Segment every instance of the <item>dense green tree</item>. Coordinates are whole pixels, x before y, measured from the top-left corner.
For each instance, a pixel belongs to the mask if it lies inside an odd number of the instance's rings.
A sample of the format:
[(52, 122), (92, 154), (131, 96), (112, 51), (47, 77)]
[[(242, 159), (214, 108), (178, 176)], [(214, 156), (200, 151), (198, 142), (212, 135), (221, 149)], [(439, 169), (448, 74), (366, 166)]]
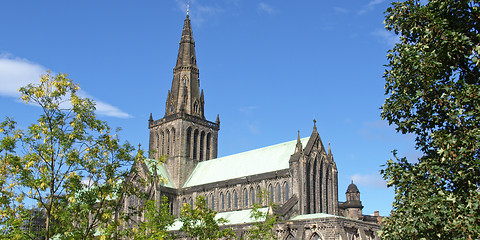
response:
[(385, 74), (387, 98), (382, 108), (382, 117), (396, 126), (397, 131), (416, 135), (416, 146), (424, 155), (419, 159), (398, 158), (394, 152), (395, 160), (389, 160), (382, 171), (388, 185), (395, 187), (395, 199), (391, 215), (383, 221), (382, 239), (480, 239), (480, 233), (480, 101), (480, 73), (479, 69), (480, 39), (480, 12), (478, 0), (433, 0), (429, 1), (407, 0), (392, 3), (391, 7), (387, 9), (385, 20), (387, 29), (399, 35), (401, 39), (388, 54), (389, 61)]
[(134, 148), (127, 143), (121, 144), (117, 136), (105, 122), (97, 119), (95, 113), (95, 105), (92, 100), (78, 96), (79, 87), (63, 74), (53, 76), (48, 73), (41, 77), (40, 83), (36, 85), (31, 84), (20, 89), (23, 101), (39, 106), (42, 111), (39, 119), (24, 130), (17, 129), (13, 120), (8, 119), (0, 125), (0, 131), (3, 135), (0, 147), (0, 155), (2, 163), (0, 175), (1, 194), (0, 199), (0, 232), (9, 239), (23, 239), (29, 237), (28, 232), (19, 231), (28, 212), (24, 208), (25, 203), (29, 204), (33, 203), (44, 212), (46, 220), (42, 234), (48, 239), (53, 236), (71, 239), (90, 239), (103, 229), (115, 229), (123, 223), (118, 214), (124, 195), (134, 194), (134, 189), (128, 182), (131, 164), (136, 160), (142, 160), (142, 154), (140, 150), (134, 155)]
[(216, 211), (211, 209), (207, 206), (205, 198), (202, 196), (198, 196), (195, 203), (195, 207), (193, 207), (188, 204), (184, 204), (181, 211), (180, 216), (180, 220), (183, 224), (180, 230), (185, 233), (189, 237), (199, 240), (227, 239), (235, 239), (235, 234), (232, 229), (228, 228), (220, 229), (220, 225), (226, 224), (227, 220), (223, 218), (216, 219)]

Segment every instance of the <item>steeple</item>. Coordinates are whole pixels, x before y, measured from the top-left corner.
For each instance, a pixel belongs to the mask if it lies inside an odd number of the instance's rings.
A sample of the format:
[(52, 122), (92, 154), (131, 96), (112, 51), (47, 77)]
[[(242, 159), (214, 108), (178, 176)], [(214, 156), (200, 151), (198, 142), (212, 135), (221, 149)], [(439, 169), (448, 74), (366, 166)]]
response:
[(205, 100), (204, 91), (199, 88), (199, 71), (196, 63), (195, 44), (193, 37), (190, 19), (187, 11), (180, 40), (176, 64), (173, 70), (173, 76), (171, 89), (168, 92), (165, 109), (165, 117), (154, 121), (152, 114), (149, 119), (150, 140), (149, 141), (149, 157), (157, 159), (166, 158), (165, 165), (166, 169), (169, 174), (171, 182), (174, 186), (181, 188), (199, 162), (215, 158), (217, 157), (217, 152), (218, 132), (220, 128), (220, 122), (217, 114), (217, 122), (209, 122), (204, 116), (204, 106)]
[(203, 90), (201, 95), (199, 84), (199, 71), (196, 64), (195, 43), (193, 39), (193, 34), (189, 17), (187, 14), (184, 23), (181, 38), (179, 43), (179, 47), (176, 64), (174, 68), (174, 73), (171, 90), (169, 92), (167, 97), (166, 106), (165, 117), (179, 113), (184, 113), (202, 118), (204, 120), (204, 105)]

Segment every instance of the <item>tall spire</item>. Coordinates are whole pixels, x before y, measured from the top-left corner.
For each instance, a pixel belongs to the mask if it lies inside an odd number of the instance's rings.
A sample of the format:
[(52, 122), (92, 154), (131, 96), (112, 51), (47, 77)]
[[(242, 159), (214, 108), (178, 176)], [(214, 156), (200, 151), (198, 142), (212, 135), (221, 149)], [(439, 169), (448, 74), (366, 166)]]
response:
[(196, 64), (195, 43), (193, 38), (193, 34), (191, 24), (188, 13), (187, 14), (184, 23), (181, 36), (176, 64), (174, 68), (174, 73), (171, 90), (168, 95), (166, 103), (166, 109), (165, 116), (172, 115), (178, 113), (184, 113), (202, 118), (204, 120), (204, 99), (201, 94), (199, 86), (199, 71)]

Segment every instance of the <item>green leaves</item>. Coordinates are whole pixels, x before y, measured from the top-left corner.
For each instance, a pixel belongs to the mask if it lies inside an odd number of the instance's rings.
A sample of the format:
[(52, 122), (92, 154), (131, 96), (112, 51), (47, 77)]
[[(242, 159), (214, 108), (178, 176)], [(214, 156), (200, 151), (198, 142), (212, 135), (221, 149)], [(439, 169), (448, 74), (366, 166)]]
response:
[(433, 0), (424, 3), (414, 0), (393, 2), (391, 7), (387, 9), (385, 18), (386, 28), (401, 35), (401, 40), (387, 55), (388, 62), (384, 77), (386, 81), (385, 90), (387, 97), (382, 108), (382, 118), (397, 126), (397, 131), (416, 134), (416, 147), (424, 153), (422, 158), (410, 162), (402, 158), (388, 161), (382, 173), (389, 186), (394, 186), (396, 195), (392, 215), (384, 220), (383, 239), (477, 239), (480, 235), (480, 194), (478, 190), (480, 183), (479, 165), (480, 161), (480, 123), (480, 70), (478, 65), (480, 40), (479, 1)]
[(140, 224), (138, 232), (134, 235), (134, 239), (143, 240), (153, 240), (162, 239), (160, 240), (176, 239), (176, 237), (173, 233), (168, 231), (168, 228), (173, 224), (175, 220), (175, 216), (170, 213), (169, 203), (167, 197), (163, 196), (160, 203), (153, 200), (148, 200), (145, 205), (145, 221)]
[[(29, 85), (20, 89), (23, 101), (40, 106), (43, 111), (36, 122), (32, 123), (26, 130), (17, 130), (14, 122), (9, 118), (0, 125), (0, 133), (4, 135), (0, 142), (0, 152), (3, 163), (0, 176), (2, 188), (0, 211), (1, 216), (0, 229), (7, 236), (23, 238), (32, 233), (20, 231), (22, 216), (28, 217), (29, 211), (23, 208), (24, 201), (33, 202), (44, 212), (46, 224), (42, 236), (48, 238), (55, 236), (60, 238), (91, 239), (98, 229), (117, 229), (109, 226), (118, 226), (125, 216), (115, 215), (122, 203), (124, 195), (136, 194), (131, 182), (125, 181), (131, 172), (130, 167), (135, 159), (141, 160), (141, 156), (133, 153), (134, 148), (128, 143), (122, 145), (116, 134), (112, 132), (107, 123), (97, 119), (94, 111), (95, 106), (92, 100), (80, 97), (76, 94), (80, 87), (61, 73), (52, 77), (47, 71), (38, 85)], [(20, 223), (16, 219), (20, 219)]]
[(253, 207), (250, 213), (250, 217), (254, 222), (252, 228), (249, 229), (248, 232), (242, 239), (248, 239), (250, 240), (257, 239), (261, 240), (266, 239), (278, 239), (276, 233), (274, 229), (275, 225), (279, 222), (278, 216), (273, 212), (276, 207), (273, 202), (268, 203), (269, 208), (267, 212), (264, 212), (260, 210), (262, 206), (261, 202), (268, 200), (269, 192), (263, 188), (257, 197), (261, 199), (260, 203), (256, 202), (253, 205)]
[(216, 212), (207, 206), (205, 198), (202, 196), (198, 196), (195, 203), (195, 207), (186, 204), (182, 207), (180, 215), (180, 220), (183, 224), (180, 230), (184, 232), (188, 237), (200, 240), (215, 239), (231, 239), (235, 238), (234, 232), (229, 228), (220, 229), (220, 225), (224, 224), (228, 221), (222, 218), (216, 219), (215, 220)]

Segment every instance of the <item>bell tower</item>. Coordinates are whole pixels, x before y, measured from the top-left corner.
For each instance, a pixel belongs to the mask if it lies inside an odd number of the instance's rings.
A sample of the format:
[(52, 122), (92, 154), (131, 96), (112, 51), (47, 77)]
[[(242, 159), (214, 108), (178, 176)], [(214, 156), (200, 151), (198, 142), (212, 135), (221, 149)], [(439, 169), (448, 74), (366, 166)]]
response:
[(168, 173), (176, 188), (181, 188), (199, 161), (209, 160), (217, 157), (217, 148), (218, 132), (220, 128), (220, 122), (218, 114), (215, 122), (211, 122), (205, 119), (204, 112), (204, 95), (203, 90), (200, 91), (199, 71), (197, 65), (194, 42), (190, 19), (187, 12), (180, 41), (176, 64), (173, 70), (173, 77), (171, 89), (168, 91), (164, 117), (158, 120), (154, 120), (152, 115), (150, 115), (149, 124), (150, 137), (149, 144), (149, 157), (157, 159), (163, 156), (167, 156), (166, 166)]

